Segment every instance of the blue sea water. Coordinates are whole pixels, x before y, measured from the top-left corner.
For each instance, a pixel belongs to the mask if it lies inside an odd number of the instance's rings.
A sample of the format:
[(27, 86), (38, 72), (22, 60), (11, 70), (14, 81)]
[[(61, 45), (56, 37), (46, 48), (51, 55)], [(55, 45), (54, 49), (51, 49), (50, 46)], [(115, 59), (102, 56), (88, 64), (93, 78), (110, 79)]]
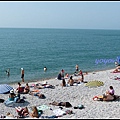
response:
[[(64, 68), (65, 72), (71, 74), (75, 72), (75, 65), (78, 64), (80, 69), (84, 71), (90, 72), (98, 70), (104, 70), (114, 68), (114, 62), (120, 55), (120, 47), (119, 43), (120, 39), (120, 30), (111, 30), (89, 29), (56, 29), (30, 28), (0, 28), (0, 84), (5, 83), (14, 83), (21, 82), (21, 68), (24, 68), (25, 72), (25, 81), (41, 80), (46, 79), (53, 78), (57, 77), (58, 73)], [(9, 67), (10, 69), (10, 76), (8, 77), (5, 72)], [(48, 71), (44, 72), (43, 68), (46, 66)], [(105, 61), (107, 61), (106, 63), (105, 65)]]

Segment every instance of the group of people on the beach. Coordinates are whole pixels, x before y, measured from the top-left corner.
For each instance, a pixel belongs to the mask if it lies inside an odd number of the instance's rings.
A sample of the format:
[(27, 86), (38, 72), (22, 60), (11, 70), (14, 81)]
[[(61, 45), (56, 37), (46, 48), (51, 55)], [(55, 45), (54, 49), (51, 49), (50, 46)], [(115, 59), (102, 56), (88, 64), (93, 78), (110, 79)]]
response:
[[(64, 73), (66, 72), (62, 69), (59, 73), (57, 77), (58, 80), (62, 80), (61, 86), (63, 87), (68, 86), (72, 86), (78, 84), (80, 84), (82, 81), (84, 84), (84, 75), (81, 69), (79, 71), (79, 67), (77, 63), (75, 67), (75, 73), (74, 71), (73, 75), (69, 75), (68, 73)], [(84, 74), (89, 74), (87, 72)], [(77, 77), (77, 79), (75, 78), (73, 77)]]
[[(23, 83), (24, 81), (24, 70), (25, 69), (21, 68), (21, 77)], [(10, 75), (10, 68), (9, 68), (5, 71), (7, 76), (9, 77)]]
[(113, 101), (118, 99), (119, 97), (120, 99), (120, 96), (116, 95), (115, 96), (115, 91), (113, 87), (114, 86), (109, 86), (109, 89), (101, 96), (95, 96), (94, 95), (93, 100), (102, 101)]
[[(22, 86), (20, 82), (18, 82), (18, 86), (15, 90), (15, 93), (14, 90), (11, 90), (9, 96), (8, 95), (8, 100), (7, 100), (3, 103), (7, 103), (9, 99), (9, 101), (14, 101), (15, 98), (17, 103), (21, 101), (20, 94), (27, 94), (31, 95), (36, 96), (39, 98), (43, 98), (42, 99), (46, 98), (44, 94), (40, 93), (38, 89), (49, 88), (51, 87), (52, 89), (53, 86), (49, 84), (45, 81), (46, 83), (42, 84), (40, 83), (34, 84), (34, 90), (30, 90), (30, 87), (27, 82), (25, 86)], [(80, 70), (78, 65), (75, 66), (75, 71), (73, 75), (69, 75), (67, 72), (66, 74), (63, 68), (58, 75), (57, 79), (60, 80), (61, 80), (61, 84), (59, 84), (63, 87), (69, 86), (73, 86), (75, 83), (80, 84), (81, 82), (84, 83), (84, 75), (81, 69)], [(28, 107), (20, 108), (22, 107), (15, 107), (16, 111), (17, 111), (19, 116), (21, 117), (25, 117), (28, 116), (33, 118), (36, 117), (34, 118), (39, 118), (39, 114), (36, 106), (34, 106), (31, 112), (30, 110), (29, 112)], [(115, 95), (115, 91), (113, 87), (114, 86), (109, 86), (109, 90), (106, 91), (102, 96), (103, 97), (99, 96), (96, 96), (92, 99), (94, 100), (98, 99), (96, 100), (108, 101), (112, 101), (119, 97)], [(22, 82), (24, 82), (24, 70), (25, 69), (21, 68), (21, 74)], [(120, 71), (120, 65), (117, 63), (114, 64), (116, 65), (115, 72)], [(44, 71), (48, 70), (47, 69), (45, 66)], [(8, 111), (8, 116), (10, 116), (11, 115)], [(77, 79), (73, 78), (76, 76), (77, 76)], [(10, 69), (7, 71), (10, 72)], [(84, 74), (88, 74), (87, 72)], [(14, 115), (11, 116), (15, 117), (14, 116)]]
[[(23, 83), (24, 81), (24, 68), (21, 68), (21, 77)], [(9, 68), (5, 71), (7, 76), (9, 77), (10, 75), (10, 68)], [(45, 65), (44, 70), (45, 73), (47, 71), (47, 67)]]
[[(108, 101), (112, 101), (118, 99), (120, 96), (116, 95), (115, 96), (115, 91), (113, 87), (114, 86), (109, 86), (109, 90), (108, 90), (101, 96), (95, 96), (94, 95), (93, 100)], [(120, 65), (116, 60), (115, 63), (115, 71), (114, 69), (112, 73), (115, 73), (120, 72)]]

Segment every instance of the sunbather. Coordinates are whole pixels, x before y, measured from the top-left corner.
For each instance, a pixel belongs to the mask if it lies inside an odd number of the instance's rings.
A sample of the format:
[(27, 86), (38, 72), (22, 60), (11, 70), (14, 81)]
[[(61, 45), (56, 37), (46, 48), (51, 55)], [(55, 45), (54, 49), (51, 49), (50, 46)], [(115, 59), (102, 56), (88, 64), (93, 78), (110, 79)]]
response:
[(50, 88), (54, 89), (56, 87), (52, 85), (47, 83), (46, 81), (45, 83), (41, 84), (43, 83), (38, 83), (33, 87), (35, 88), (42, 89), (46, 88)]
[(62, 106), (68, 107), (72, 107), (72, 105), (68, 102), (59, 102), (53, 101), (55, 102), (49, 103), (49, 105)]
[(37, 96), (39, 98), (44, 99), (45, 97), (45, 95), (39, 92), (34, 92), (30, 91), (29, 94), (30, 95)]

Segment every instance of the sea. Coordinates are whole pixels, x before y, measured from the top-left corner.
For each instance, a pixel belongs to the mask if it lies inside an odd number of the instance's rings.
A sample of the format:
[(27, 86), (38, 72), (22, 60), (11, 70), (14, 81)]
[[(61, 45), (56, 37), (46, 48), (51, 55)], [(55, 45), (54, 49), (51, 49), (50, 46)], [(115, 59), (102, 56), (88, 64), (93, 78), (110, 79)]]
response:
[[(120, 30), (95, 29), (74, 29), (40, 28), (0, 28), (0, 84), (5, 84), (21, 82), (21, 68), (24, 68), (25, 74), (24, 76), (25, 82), (28, 82), (40, 80), (45, 80), (53, 78), (56, 78), (61, 70), (64, 69), (65, 73), (72, 74), (75, 72), (75, 67), (77, 63), (79, 67), (83, 72), (90, 72), (111, 69), (115, 68), (114, 61), (120, 61), (120, 47), (119, 43), (120, 39)], [(6, 69), (10, 69), (10, 76), (6, 75)], [(44, 67), (47, 67), (47, 72), (44, 71)]]

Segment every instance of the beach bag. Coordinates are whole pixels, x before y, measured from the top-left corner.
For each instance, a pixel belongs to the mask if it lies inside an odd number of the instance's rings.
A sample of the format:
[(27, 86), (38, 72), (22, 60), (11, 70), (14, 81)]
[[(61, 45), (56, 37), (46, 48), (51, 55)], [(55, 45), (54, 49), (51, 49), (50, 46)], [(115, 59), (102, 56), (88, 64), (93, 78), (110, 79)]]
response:
[(0, 103), (3, 103), (5, 100), (4, 99), (0, 99)]
[(79, 109), (83, 109), (85, 107), (81, 104), (79, 105), (78, 106)]

